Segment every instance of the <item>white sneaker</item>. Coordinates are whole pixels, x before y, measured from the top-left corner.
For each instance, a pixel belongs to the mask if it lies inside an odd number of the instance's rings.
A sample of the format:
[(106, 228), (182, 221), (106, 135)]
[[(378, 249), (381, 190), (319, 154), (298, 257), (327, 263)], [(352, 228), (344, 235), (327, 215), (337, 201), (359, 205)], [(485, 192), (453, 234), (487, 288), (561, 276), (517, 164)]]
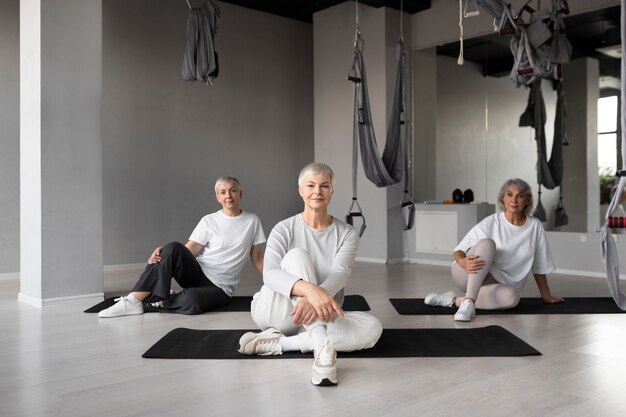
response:
[(454, 307), (453, 300), (455, 295), (452, 291), (441, 294), (435, 293), (428, 294), (425, 298), (423, 302), (427, 305), (433, 306)]
[(279, 343), (279, 339), (284, 336), (276, 329), (272, 328), (269, 328), (259, 333), (249, 332), (242, 335), (239, 341), (240, 346), (238, 350), (240, 353), (248, 355), (259, 355), (263, 356), (272, 355), (282, 355), (282, 348)]
[(467, 322), (472, 320), (475, 316), (475, 303), (470, 300), (465, 299), (461, 304), (457, 312), (455, 313), (454, 320), (457, 321)]
[(127, 299), (128, 298), (124, 296), (119, 298), (115, 299), (116, 303), (110, 307), (99, 312), (98, 317), (104, 318), (108, 318), (131, 315), (136, 315), (143, 314), (144, 310), (143, 303), (133, 303)]
[(312, 368), (312, 377), (311, 381), (313, 385), (322, 386), (337, 385), (337, 376), (336, 359), (337, 355), (331, 340), (328, 336), (323, 343), (314, 353), (314, 362)]

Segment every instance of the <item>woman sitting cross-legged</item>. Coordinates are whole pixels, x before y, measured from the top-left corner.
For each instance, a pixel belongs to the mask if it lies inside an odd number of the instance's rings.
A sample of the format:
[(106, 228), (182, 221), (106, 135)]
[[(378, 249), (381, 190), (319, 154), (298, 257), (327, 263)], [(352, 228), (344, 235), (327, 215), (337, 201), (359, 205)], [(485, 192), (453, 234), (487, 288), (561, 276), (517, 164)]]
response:
[(526, 182), (520, 179), (510, 179), (503, 184), (498, 196), (498, 206), (502, 211), (487, 217), (471, 229), (455, 249), (452, 276), (458, 287), (465, 291), (465, 297), (458, 297), (452, 292), (441, 294), (431, 293), (423, 300), (427, 305), (451, 307), (459, 307), (453, 319), (457, 321), (470, 321), (475, 315), (475, 308), (489, 310), (514, 308), (518, 303), (529, 273), (533, 273), (539, 290), (544, 301), (550, 303), (563, 302), (562, 298), (552, 295), (547, 282), (546, 274), (556, 270), (541, 221), (531, 215), (533, 208), (532, 190)]
[(312, 163), (303, 168), (298, 179), (299, 192), (304, 202), (303, 212), (280, 222), (274, 227), (267, 241), (263, 270), (264, 284), (259, 292), (254, 295), (251, 310), (252, 317), (262, 333), (249, 332), (241, 336), (239, 352), (250, 355), (278, 355), (285, 351), (315, 352), (311, 382), (315, 385), (337, 385), (336, 351), (351, 351), (369, 348), (375, 345), (383, 330), (379, 320), (373, 316), (362, 312), (343, 312), (341, 307), (344, 297), (344, 289), (354, 266), (360, 236), (355, 228), (328, 214), (328, 206), (332, 198), (334, 186), (334, 175), (330, 167), (322, 163)]

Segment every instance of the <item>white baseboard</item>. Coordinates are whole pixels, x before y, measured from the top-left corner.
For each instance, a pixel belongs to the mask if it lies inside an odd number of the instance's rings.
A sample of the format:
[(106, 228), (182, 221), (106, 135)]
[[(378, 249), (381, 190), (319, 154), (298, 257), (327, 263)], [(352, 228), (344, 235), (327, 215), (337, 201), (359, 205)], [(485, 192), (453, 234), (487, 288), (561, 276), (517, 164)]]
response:
[(386, 261), (387, 264), (399, 264), (408, 263), (408, 259), (406, 258), (391, 258)]
[(14, 280), (12, 279), (18, 280), (20, 277), (20, 273), (18, 272), (14, 272), (16, 273), (4, 273), (0, 274), (0, 281), (7, 280)]
[(382, 264), (396, 264), (407, 263), (409, 262), (407, 258), (392, 258), (388, 259), (374, 258), (362, 257), (358, 257), (357, 256), (356, 261), (361, 262), (371, 263)]
[(19, 292), (18, 295), (18, 302), (19, 302), (39, 308), (42, 308), (44, 304), (43, 299), (33, 297)]
[[(604, 272), (580, 271), (578, 270), (558, 269), (553, 273), (560, 274), (578, 276), (590, 277), (597, 278), (607, 279), (607, 274)], [(626, 274), (619, 274), (620, 280), (626, 280)]]
[(87, 294), (81, 295), (62, 297), (43, 299), (38, 298), (27, 295), (20, 292), (18, 295), (18, 302), (33, 306), (38, 308), (42, 308), (46, 305), (50, 304), (74, 302), (89, 302), (90, 304), (94, 304), (100, 302), (104, 299), (104, 293)]
[(357, 257), (356, 260), (356, 261), (360, 262), (364, 262), (382, 264), (386, 264), (387, 262), (387, 260), (379, 258), (358, 257)]
[(51, 304), (73, 302), (85, 302), (89, 301), (91, 303), (97, 303), (103, 301), (104, 297), (104, 293), (102, 292), (100, 293), (87, 294), (72, 296), (49, 298), (44, 300), (44, 305)]
[(440, 266), (451, 267), (452, 263), (451, 261), (436, 260), (428, 259), (413, 258), (409, 258), (407, 262), (411, 263), (429, 265)]
[(122, 272), (138, 270), (143, 270), (146, 266), (146, 262), (142, 263), (125, 264), (111, 265), (107, 265), (103, 266), (104, 273), (111, 272)]

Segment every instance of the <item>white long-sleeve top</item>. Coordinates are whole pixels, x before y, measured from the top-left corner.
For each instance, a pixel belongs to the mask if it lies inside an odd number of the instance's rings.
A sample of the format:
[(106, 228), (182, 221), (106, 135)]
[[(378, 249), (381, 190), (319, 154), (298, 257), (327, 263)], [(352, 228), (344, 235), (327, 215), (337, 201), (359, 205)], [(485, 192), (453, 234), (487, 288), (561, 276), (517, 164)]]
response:
[(264, 262), (264, 270), (263, 274), (264, 284), (273, 291), (290, 298), (292, 289), (295, 283), (302, 278), (283, 271), (280, 265), (282, 260), (288, 251), (294, 248), (299, 248), (307, 251), (313, 263), (319, 286), (327, 290), (341, 306), (343, 300), (343, 290), (352, 271), (357, 253), (359, 242), (358, 230), (335, 217), (330, 226), (322, 230), (309, 227), (303, 220), (300, 213), (278, 223), (271, 232), (267, 241)]

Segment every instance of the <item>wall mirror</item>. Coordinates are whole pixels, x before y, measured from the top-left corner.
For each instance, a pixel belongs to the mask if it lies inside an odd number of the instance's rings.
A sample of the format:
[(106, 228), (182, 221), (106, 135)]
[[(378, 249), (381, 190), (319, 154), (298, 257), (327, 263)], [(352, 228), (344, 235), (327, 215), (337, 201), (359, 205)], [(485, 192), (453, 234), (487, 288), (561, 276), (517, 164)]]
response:
[[(422, 77), (425, 71), (419, 53), (429, 54), (436, 63), (436, 105), (421, 103), (419, 97), (415, 102), (415, 111), (418, 116), (432, 111), (433, 125), (426, 129), (435, 140), (430, 144), (432, 153), (436, 155), (432, 170), (433, 179), (431, 188), (419, 196), (425, 199), (447, 199), (455, 188), (472, 188), (477, 201), (495, 202), (499, 186), (509, 177), (520, 177), (531, 183), (536, 199), (539, 191), (537, 183), (537, 148), (532, 127), (519, 127), (519, 120), (527, 105), (529, 87), (516, 87), (509, 77), (514, 62), (509, 44), (512, 36), (496, 33), (465, 40), (463, 51), (465, 63), (461, 66), (457, 64), (460, 42), (442, 45), (427, 51), (416, 51), (414, 58), (418, 67), (413, 78)], [(615, 167), (621, 167), (619, 113), (621, 39), (620, 35), (620, 7), (616, 6), (564, 17), (566, 34), (572, 46), (572, 61), (562, 67), (567, 109), (567, 145), (563, 147), (564, 167), (561, 202), (569, 218), (568, 225), (555, 226), (555, 218), (561, 194), (558, 186), (552, 190), (541, 188), (541, 201), (547, 216), (546, 229), (567, 232), (595, 232), (602, 221), (615, 179)], [(548, 158), (552, 147), (556, 102), (555, 83), (546, 79), (541, 82), (547, 117), (545, 125)], [(419, 79), (414, 87), (416, 95), (421, 95)], [(544, 1), (544, 7), (551, 8), (551, 2)], [(416, 141), (421, 132), (416, 127)]]

